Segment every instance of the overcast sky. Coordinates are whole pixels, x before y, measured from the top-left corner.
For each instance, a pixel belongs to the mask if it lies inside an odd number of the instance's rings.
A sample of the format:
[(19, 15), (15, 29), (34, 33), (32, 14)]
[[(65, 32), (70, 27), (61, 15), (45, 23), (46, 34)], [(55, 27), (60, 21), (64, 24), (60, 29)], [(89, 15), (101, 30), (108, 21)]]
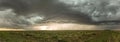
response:
[(120, 16), (119, 12), (120, 8), (119, 10), (120, 5), (119, 7), (118, 3), (119, 5), (119, 0), (114, 1), (112, 0), (0, 0), (0, 26), (3, 27), (25, 27), (27, 26), (39, 24), (40, 22), (44, 22), (48, 21), (57, 22), (55, 21), (60, 22), (65, 22), (69, 23), (73, 22), (79, 24), (86, 24), (92, 25), (95, 23), (93, 22), (106, 21), (115, 21), (113, 20), (117, 21), (116, 20), (118, 21), (120, 17), (119, 14)]

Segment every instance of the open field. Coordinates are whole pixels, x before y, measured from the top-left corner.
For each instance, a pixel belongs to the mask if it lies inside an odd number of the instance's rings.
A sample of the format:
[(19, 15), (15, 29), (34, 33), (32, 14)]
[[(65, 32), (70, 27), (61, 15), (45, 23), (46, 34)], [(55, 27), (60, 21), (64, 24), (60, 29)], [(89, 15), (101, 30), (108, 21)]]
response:
[(0, 42), (120, 42), (120, 31), (111, 31), (107, 30), (105, 31), (25, 31), (27, 32), (21, 31), (10, 31), (12, 32), (8, 31), (1, 31), (0, 34)]

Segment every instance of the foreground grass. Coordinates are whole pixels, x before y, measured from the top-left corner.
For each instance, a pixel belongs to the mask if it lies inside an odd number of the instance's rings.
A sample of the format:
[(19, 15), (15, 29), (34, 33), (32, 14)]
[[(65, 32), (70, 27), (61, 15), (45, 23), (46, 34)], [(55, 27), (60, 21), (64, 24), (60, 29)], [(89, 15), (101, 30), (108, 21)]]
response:
[(17, 32), (13, 31), (12, 32), (6, 31), (8, 32), (2, 31), (4, 32), (0, 32), (0, 42), (120, 42), (120, 32), (118, 31), (33, 31), (35, 32), (31, 31), (27, 31), (25, 32), (15, 31)]

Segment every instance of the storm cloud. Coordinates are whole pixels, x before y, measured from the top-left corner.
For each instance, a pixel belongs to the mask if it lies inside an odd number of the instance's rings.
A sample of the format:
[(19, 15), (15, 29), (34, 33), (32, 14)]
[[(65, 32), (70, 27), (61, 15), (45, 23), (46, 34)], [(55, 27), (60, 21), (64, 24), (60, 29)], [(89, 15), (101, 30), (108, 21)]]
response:
[[(34, 25), (38, 25), (40, 24), (52, 22), (53, 23), (72, 23), (81, 25), (85, 24), (83, 25), (93, 25), (97, 27), (96, 23), (97, 24), (106, 24), (104, 23), (98, 23), (100, 22), (109, 21), (107, 22), (112, 21), (119, 21), (120, 15), (119, 17), (120, 13), (119, 14), (120, 7), (119, 3), (120, 1), (118, 0), (115, 1), (111, 0), (0, 0), (0, 25), (1, 27), (16, 28), (25, 28), (33, 26), (34, 28)], [(103, 29), (109, 28), (108, 24), (106, 28), (106, 26), (100, 26), (102, 27), (98, 26), (99, 29), (99, 27)], [(106, 23), (109, 24), (116, 24), (113, 22), (109, 22), (111, 23)], [(119, 26), (114, 26), (109, 29), (114, 29), (112, 28), (117, 27)], [(75, 25), (79, 27), (77, 28), (81, 28), (77, 25)]]

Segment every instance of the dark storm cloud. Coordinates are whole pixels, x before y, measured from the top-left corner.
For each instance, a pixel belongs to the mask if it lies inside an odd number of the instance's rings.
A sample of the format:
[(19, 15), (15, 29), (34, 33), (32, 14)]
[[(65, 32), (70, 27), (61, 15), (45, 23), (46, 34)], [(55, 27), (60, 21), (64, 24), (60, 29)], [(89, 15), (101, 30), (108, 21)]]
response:
[[(112, 6), (108, 8), (104, 11), (102, 11), (102, 9), (104, 10), (105, 8), (98, 8), (101, 7), (101, 2), (105, 2), (103, 1), (97, 0), (88, 1), (86, 0), (82, 1), (84, 0), (66, 0), (68, 1), (64, 0), (65, 1), (61, 0), (0, 0), (0, 9), (2, 13), (1, 13), (3, 17), (0, 17), (1, 18), (0, 20), (2, 20), (2, 22), (0, 22), (1, 27), (2, 26), (18, 27), (22, 27), (26, 26), (24, 27), (31, 25), (29, 26), (33, 25), (38, 24), (42, 22), (51, 21), (55, 22), (57, 21), (71, 23), (71, 22), (79, 24), (98, 24), (93, 22), (99, 21), (103, 21), (106, 19), (108, 20), (113, 20), (114, 18), (113, 19), (107, 18), (105, 17), (107, 16), (100, 16), (102, 15), (97, 16), (93, 16), (93, 13), (98, 15), (99, 14), (95, 13), (95, 10), (98, 10), (100, 15), (100, 11), (101, 13), (102, 14), (108, 12), (112, 12), (108, 10), (111, 9), (112, 9), (116, 11), (115, 7), (112, 8)], [(88, 2), (92, 2), (89, 4), (90, 3), (85, 3), (86, 1)], [(107, 0), (109, 1), (104, 1), (106, 2), (110, 1), (112, 0)], [(115, 17), (119, 18), (119, 13), (118, 16)], [(104, 18), (105, 18), (105, 19), (101, 19), (101, 17)], [(5, 14), (7, 13), (5, 12), (11, 12), (9, 13)], [(87, 11), (90, 10), (90, 12)], [(7, 17), (10, 16), (12, 17)], [(71, 3), (72, 2), (74, 3)], [(96, 3), (97, 2), (99, 3)], [(76, 4), (78, 5), (75, 5)], [(94, 4), (96, 5), (93, 5)], [(11, 11), (8, 11), (9, 10)], [(16, 15), (13, 15), (14, 14)]]
[[(61, 3), (55, 0), (0, 0), (0, 6), (1, 12), (3, 12), (1, 16), (4, 16), (0, 18), (2, 19), (1, 20), (0, 24), (1, 23), (0, 25), (4, 27), (4, 26), (7, 27), (7, 26), (10, 27), (22, 27), (36, 24), (35, 22), (39, 21), (39, 23), (42, 19), (43, 23), (45, 21), (54, 20), (59, 21), (63, 20), (67, 20), (67, 22), (70, 22), (74, 20), (75, 22), (80, 23), (87, 23), (85, 22), (90, 23), (87, 21), (89, 21), (88, 17), (84, 15), (83, 14), (83, 13), (71, 10), (70, 10), (68, 6), (63, 3)], [(11, 13), (8, 13), (7, 12), (9, 10), (10, 10), (9, 12)], [(7, 15), (5, 15), (6, 13), (7, 13)], [(14, 15), (11, 14), (16, 14)], [(10, 17), (7, 16), (12, 16)]]

